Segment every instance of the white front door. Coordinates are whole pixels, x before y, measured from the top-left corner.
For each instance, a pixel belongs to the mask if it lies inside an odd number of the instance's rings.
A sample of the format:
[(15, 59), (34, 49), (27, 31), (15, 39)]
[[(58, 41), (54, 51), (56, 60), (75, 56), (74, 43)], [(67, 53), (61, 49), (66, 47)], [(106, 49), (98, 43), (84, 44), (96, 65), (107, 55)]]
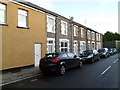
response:
[(35, 44), (35, 67), (38, 67), (39, 66), (39, 62), (41, 58), (41, 44)]

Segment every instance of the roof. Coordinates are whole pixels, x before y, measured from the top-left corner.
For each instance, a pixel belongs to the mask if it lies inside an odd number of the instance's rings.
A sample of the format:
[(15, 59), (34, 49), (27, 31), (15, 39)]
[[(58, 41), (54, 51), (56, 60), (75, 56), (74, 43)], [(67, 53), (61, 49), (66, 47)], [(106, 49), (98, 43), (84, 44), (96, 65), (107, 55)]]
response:
[[(63, 16), (51, 11), (41, 7), (30, 2), (23, 0), (11, 0), (21, 4), (26, 5), (33, 8), (44, 12), (54, 16), (63, 18), (69, 21), (71, 21), (71, 20)], [(87, 29), (98, 33), (98, 32), (94, 30), (83, 25), (77, 22), (73, 21), (72, 22), (76, 24), (77, 24), (77, 25)], [(100, 34), (100, 33), (99, 32), (99, 34)]]

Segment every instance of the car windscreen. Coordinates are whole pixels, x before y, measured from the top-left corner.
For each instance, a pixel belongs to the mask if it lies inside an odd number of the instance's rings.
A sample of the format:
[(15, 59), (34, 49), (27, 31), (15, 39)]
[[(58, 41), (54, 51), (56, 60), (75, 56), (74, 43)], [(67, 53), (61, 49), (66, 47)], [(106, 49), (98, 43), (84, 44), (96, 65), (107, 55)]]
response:
[(104, 52), (106, 50), (104, 49), (99, 49), (98, 52)]
[(89, 51), (83, 51), (82, 57), (83, 56), (87, 56), (91, 54), (92, 54), (92, 50), (87, 50)]

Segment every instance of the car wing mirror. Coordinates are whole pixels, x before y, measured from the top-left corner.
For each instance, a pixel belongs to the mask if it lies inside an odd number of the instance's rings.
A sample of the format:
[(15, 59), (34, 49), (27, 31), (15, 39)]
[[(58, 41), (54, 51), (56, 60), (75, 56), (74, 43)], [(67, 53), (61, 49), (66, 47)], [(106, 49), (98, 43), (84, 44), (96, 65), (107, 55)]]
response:
[(76, 56), (78, 55), (74, 55), (74, 58), (78, 57)]

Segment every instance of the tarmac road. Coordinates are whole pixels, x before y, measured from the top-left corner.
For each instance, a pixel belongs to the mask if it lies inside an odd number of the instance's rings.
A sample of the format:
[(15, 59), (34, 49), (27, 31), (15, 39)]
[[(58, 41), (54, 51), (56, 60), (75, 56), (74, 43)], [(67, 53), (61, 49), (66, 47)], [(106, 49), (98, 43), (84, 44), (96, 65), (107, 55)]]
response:
[(104, 58), (99, 61), (94, 62), (94, 63), (89, 64), (85, 64), (84, 63), (83, 68), (75, 68), (71, 70), (67, 71), (65, 75), (57, 76), (59, 75), (51, 74), (45, 75), (41, 73), (40, 75), (24, 80), (18, 82), (3, 86), (2, 88), (4, 89), (5, 88), (118, 88), (118, 60), (118, 54), (111, 56), (107, 58)]

